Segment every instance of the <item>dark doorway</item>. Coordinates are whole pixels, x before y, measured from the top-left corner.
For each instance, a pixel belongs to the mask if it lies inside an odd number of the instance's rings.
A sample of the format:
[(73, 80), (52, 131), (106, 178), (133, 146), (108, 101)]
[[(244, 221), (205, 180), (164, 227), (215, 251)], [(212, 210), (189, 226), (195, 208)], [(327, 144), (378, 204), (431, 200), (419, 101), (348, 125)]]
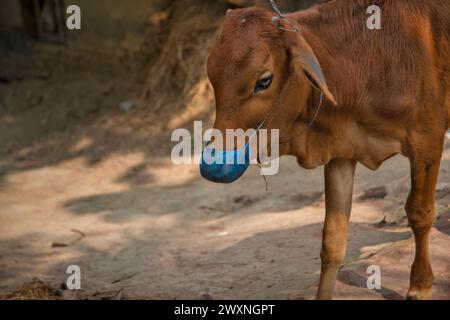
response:
[(21, 6), (25, 30), (30, 37), (35, 39), (48, 41), (58, 43), (63, 43), (65, 40), (66, 31), (65, 33), (64, 12), (64, 0), (21, 0)]

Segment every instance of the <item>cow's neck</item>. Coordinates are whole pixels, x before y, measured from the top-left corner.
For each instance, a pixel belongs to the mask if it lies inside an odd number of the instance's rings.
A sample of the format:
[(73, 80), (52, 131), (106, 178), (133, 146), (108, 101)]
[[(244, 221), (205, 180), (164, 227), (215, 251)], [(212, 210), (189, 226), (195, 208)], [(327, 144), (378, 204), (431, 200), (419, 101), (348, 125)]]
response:
[(358, 90), (354, 85), (358, 83), (357, 79), (351, 79), (360, 73), (362, 67), (359, 63), (363, 58), (355, 56), (363, 54), (365, 48), (361, 47), (360, 28), (366, 28), (365, 22), (367, 18), (365, 11), (359, 12), (357, 16), (347, 13), (352, 12), (350, 8), (346, 10), (341, 6), (351, 6), (350, 2), (341, 2), (337, 4), (333, 3), (328, 3), (289, 15), (289, 19), (298, 25), (302, 35), (312, 48), (320, 63), (327, 82), (328, 86), (341, 105), (352, 107), (357, 103), (359, 97)]
[(308, 101), (308, 107), (306, 112), (302, 112), (290, 128), (290, 130), (286, 130), (281, 136), (280, 153), (293, 155), (297, 157), (299, 164), (303, 167), (311, 169), (327, 163), (330, 159), (334, 157), (336, 153), (334, 146), (330, 138), (331, 134), (323, 120), (326, 115), (324, 110), (332, 107), (325, 102), (322, 106), (317, 118), (312, 123), (311, 120), (317, 111), (320, 99), (320, 94), (316, 90), (311, 88), (311, 92)]

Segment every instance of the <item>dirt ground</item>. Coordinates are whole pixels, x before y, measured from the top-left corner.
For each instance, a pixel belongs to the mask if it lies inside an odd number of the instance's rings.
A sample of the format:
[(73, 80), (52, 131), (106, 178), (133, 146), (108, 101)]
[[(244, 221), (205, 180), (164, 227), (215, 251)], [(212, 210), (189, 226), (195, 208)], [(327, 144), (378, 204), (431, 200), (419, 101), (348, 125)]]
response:
[[(0, 293), (4, 298), (127, 299), (313, 299), (317, 288), (320, 266), (321, 229), (324, 217), (323, 169), (309, 171), (299, 167), (293, 158), (282, 158), (280, 174), (268, 178), (268, 193), (256, 167), (252, 168), (242, 179), (231, 185), (215, 185), (200, 179), (197, 166), (174, 166), (170, 160), (170, 135), (163, 125), (138, 107), (126, 112), (117, 107), (121, 101), (136, 98), (140, 89), (138, 84), (109, 81), (91, 76), (85, 79), (32, 80), (1, 84), (0, 159)], [(399, 156), (387, 161), (376, 173), (359, 166), (357, 170), (354, 205), (351, 221), (348, 253), (337, 284), (335, 299), (403, 299), (407, 292), (410, 266), (413, 260), (414, 242), (403, 211), (409, 183), (409, 167), (406, 159)], [(450, 299), (450, 135), (446, 145), (437, 193), (437, 219), (431, 235), (431, 249), (435, 278), (434, 299)], [(67, 279), (66, 268), (73, 264), (80, 266), (82, 291), (58, 290)], [(193, 109), (187, 114), (178, 114), (174, 125), (187, 126), (196, 118), (211, 119), (211, 105), (206, 111)], [(381, 269), (382, 290), (366, 289), (368, 265), (378, 265)], [(384, 186), (385, 191), (363, 197), (367, 189)]]

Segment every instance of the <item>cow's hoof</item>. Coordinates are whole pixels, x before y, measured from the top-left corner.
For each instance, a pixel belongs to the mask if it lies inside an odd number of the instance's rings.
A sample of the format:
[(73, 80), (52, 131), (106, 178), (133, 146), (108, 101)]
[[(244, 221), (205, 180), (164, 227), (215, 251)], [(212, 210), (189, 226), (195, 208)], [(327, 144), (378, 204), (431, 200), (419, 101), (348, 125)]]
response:
[(407, 300), (431, 300), (432, 298), (432, 290), (430, 289), (410, 289), (406, 297)]

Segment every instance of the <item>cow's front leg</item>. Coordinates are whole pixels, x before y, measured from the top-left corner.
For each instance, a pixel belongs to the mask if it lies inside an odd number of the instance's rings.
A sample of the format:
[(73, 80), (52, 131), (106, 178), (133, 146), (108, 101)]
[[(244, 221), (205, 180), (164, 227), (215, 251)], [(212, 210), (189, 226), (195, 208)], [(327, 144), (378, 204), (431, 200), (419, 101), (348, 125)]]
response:
[(321, 254), (321, 273), (317, 299), (331, 299), (338, 271), (344, 259), (347, 245), (347, 232), (352, 203), (353, 184), (356, 162), (344, 159), (333, 159), (330, 163), (325, 166), (325, 190), (326, 214), (323, 232), (323, 240)]
[(442, 153), (442, 144), (438, 142), (435, 147), (431, 149), (430, 142), (437, 139), (425, 139), (415, 143), (415, 146), (423, 146), (420, 151), (414, 150), (410, 156), (411, 170), (411, 190), (405, 207), (410, 225), (414, 233), (416, 249), (415, 254), (415, 258), (411, 268), (410, 283), (410, 288), (407, 295), (407, 299), (421, 299), (419, 300), (431, 299), (432, 295), (432, 291), (433, 275), (430, 261), (429, 250), (429, 233), (435, 218), (435, 190)]

